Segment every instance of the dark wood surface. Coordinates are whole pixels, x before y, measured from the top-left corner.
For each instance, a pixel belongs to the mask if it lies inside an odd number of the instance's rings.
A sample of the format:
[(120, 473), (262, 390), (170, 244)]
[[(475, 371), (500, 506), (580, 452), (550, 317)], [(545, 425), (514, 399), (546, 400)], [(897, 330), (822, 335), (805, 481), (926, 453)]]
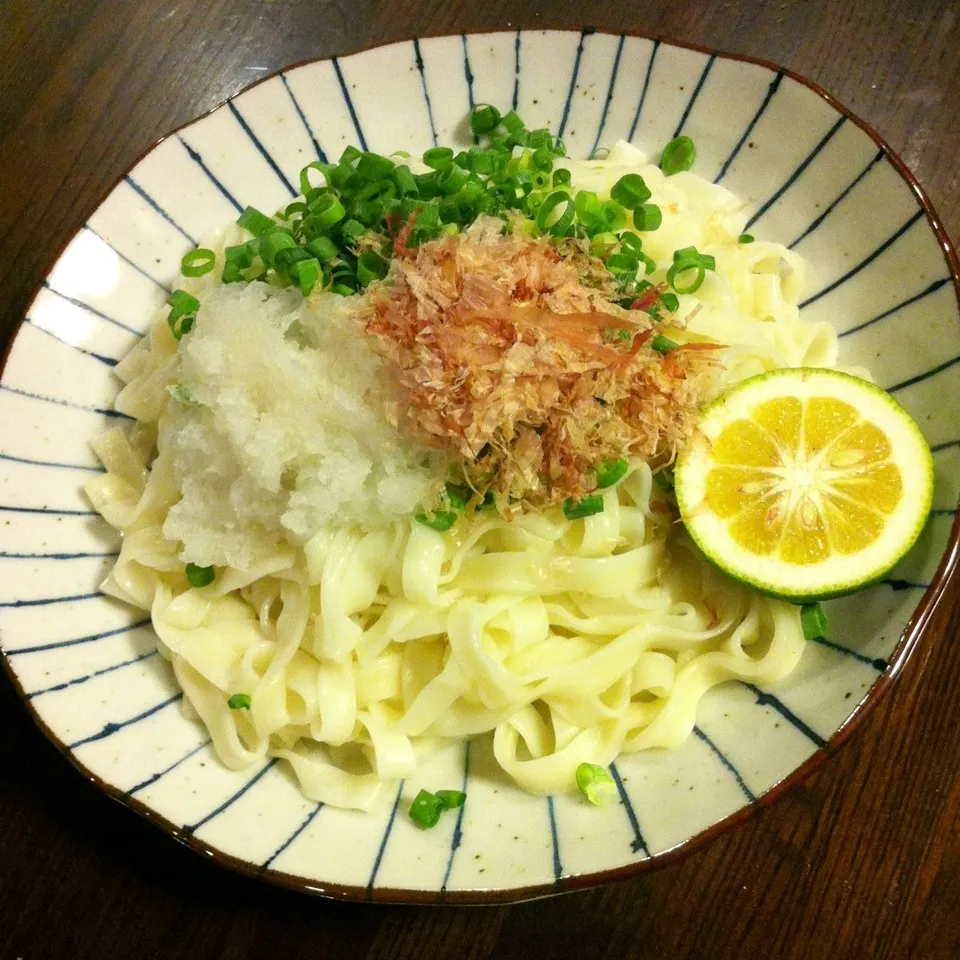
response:
[[(216, 957), (429, 958), (609, 957), (780, 960), (872, 958), (958, 960), (960, 953), (960, 586), (955, 584), (941, 605), (928, 638), (883, 702), (843, 750), (809, 781), (762, 814), (676, 865), (619, 885), (517, 906), (482, 908), (416, 908), (346, 905), (294, 894), (230, 874), (194, 855), (84, 783), (33, 725), (6, 680), (0, 687), (0, 958), (212, 958)], [(110, 184), (157, 138), (265, 74), (296, 61), (412, 36), (516, 26), (579, 26), (640, 31), (775, 60), (819, 82), (882, 133), (925, 185), (949, 233), (960, 240), (960, 4), (953, 0), (644, 0), (431, 2), (351, 0), (2, 0), (0, 14), (0, 320), (5, 342), (52, 258)]]

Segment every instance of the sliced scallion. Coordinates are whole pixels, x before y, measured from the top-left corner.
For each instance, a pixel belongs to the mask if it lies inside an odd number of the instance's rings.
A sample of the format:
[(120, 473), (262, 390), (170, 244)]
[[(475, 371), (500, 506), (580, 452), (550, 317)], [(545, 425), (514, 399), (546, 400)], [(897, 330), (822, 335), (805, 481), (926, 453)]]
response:
[(181, 260), (181, 274), (186, 277), (199, 277), (213, 270), (216, 260), (215, 252), (206, 248), (197, 248), (184, 255)]
[(563, 513), (568, 520), (577, 520), (601, 513), (604, 509), (604, 503), (602, 494), (592, 494), (575, 501), (571, 498), (567, 498), (563, 504)]
[(202, 588), (210, 585), (215, 580), (215, 571), (213, 566), (202, 566), (192, 563), (187, 563), (185, 569), (185, 573), (190, 585), (196, 588)]
[(250, 710), (252, 702), (250, 695), (242, 693), (232, 695), (228, 700), (227, 704), (230, 709), (243, 709)]
[(652, 349), (661, 355), (665, 355), (678, 346), (676, 342), (661, 334), (657, 334), (653, 338), (650, 343)]
[(826, 637), (829, 627), (828, 618), (820, 603), (804, 604), (801, 609), (801, 624), (804, 638), (808, 640), (820, 639)]
[(598, 488), (604, 489), (613, 485), (625, 476), (629, 469), (629, 465), (626, 459), (621, 458), (616, 460), (606, 462), (597, 467), (595, 470)]
[(253, 207), (247, 206), (236, 221), (238, 225), (245, 228), (256, 236), (259, 236), (276, 226), (274, 220)]
[(431, 828), (437, 824), (444, 808), (443, 802), (436, 795), (425, 790), (421, 789), (412, 802), (409, 811), (410, 819), (418, 826), (423, 829)]
[(679, 136), (674, 139), (664, 148), (661, 158), (661, 168), (666, 176), (670, 176), (680, 172), (691, 170), (696, 158), (696, 148), (692, 139), (687, 136)]
[(611, 775), (607, 769), (596, 764), (584, 762), (578, 766), (576, 772), (576, 779), (577, 787), (589, 802), (598, 806), (602, 806), (612, 801), (617, 795), (616, 785)]

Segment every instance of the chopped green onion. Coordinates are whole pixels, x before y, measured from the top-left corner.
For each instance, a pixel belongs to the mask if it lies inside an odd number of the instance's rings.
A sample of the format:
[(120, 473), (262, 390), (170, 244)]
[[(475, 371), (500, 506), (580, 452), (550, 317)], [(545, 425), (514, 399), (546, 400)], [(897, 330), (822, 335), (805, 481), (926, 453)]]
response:
[(229, 261), (225, 263), (221, 278), (222, 282), (225, 284), (244, 281), (245, 279), (242, 269), (238, 263)]
[(663, 294), (660, 299), (665, 309), (674, 314), (679, 308), (679, 299), (675, 294), (667, 292)]
[(349, 144), (343, 151), (339, 160), (339, 165), (352, 165), (364, 155), (358, 147)]
[(277, 228), (272, 231), (262, 235), (260, 246), (260, 254), (265, 264), (275, 266), (277, 254), (282, 250), (298, 248), (298, 244), (292, 235), (283, 228)]
[(619, 241), (622, 252), (629, 254), (638, 259), (642, 251), (642, 240), (637, 234), (631, 231), (624, 231), (619, 236)]
[(629, 469), (629, 465), (626, 459), (621, 458), (616, 460), (603, 463), (595, 469), (597, 481), (597, 486), (602, 489), (610, 487), (625, 476)]
[(356, 173), (366, 181), (379, 181), (389, 176), (395, 165), (389, 158), (370, 152), (364, 152), (359, 155), (356, 167)]
[(433, 169), (439, 171), (444, 169), (453, 163), (454, 151), (448, 147), (436, 147), (426, 151), (422, 156), (423, 163)]
[(326, 230), (343, 219), (346, 214), (345, 208), (338, 197), (332, 193), (323, 193), (307, 207), (310, 217), (320, 230)]
[(632, 279), (635, 277), (640, 264), (639, 258), (626, 253), (619, 253), (611, 255), (607, 258), (606, 263), (608, 270), (615, 275)]
[(516, 135), (525, 130), (525, 124), (516, 112), (512, 110), (501, 118), (501, 123), (509, 134)]
[(451, 790), (438, 790), (435, 795), (441, 803), (443, 809), (455, 809), (463, 806), (466, 799), (466, 795), (463, 791)]
[(305, 245), (305, 250), (316, 258), (321, 263), (326, 263), (338, 256), (339, 251), (336, 245), (329, 237), (323, 236), (319, 236)]
[(654, 204), (643, 204), (633, 210), (633, 217), (634, 223), (638, 230), (646, 232), (658, 230), (662, 222), (662, 213), (660, 207)]
[(755, 238), (751, 235), (747, 233), (742, 233), (738, 238), (738, 243), (743, 244), (749, 244), (754, 242)]
[(421, 789), (411, 804), (409, 812), (410, 819), (418, 826), (426, 830), (436, 825), (444, 808), (443, 802), (435, 795), (425, 790)]
[(238, 245), (225, 247), (224, 254), (226, 263), (232, 263), (241, 268), (246, 268), (252, 265), (253, 259), (259, 252), (259, 243), (256, 239)]
[(678, 346), (676, 342), (660, 334), (656, 334), (651, 341), (651, 348), (656, 352), (665, 355)]
[(422, 513), (415, 513), (415, 520), (420, 523), (429, 528), (439, 532), (443, 532), (451, 528), (458, 518), (458, 514), (453, 511), (436, 511), (429, 515)]
[(193, 563), (187, 563), (185, 569), (185, 574), (191, 586), (198, 588), (202, 588), (211, 584), (215, 578), (214, 566), (200, 566)]
[(576, 782), (579, 789), (589, 802), (598, 806), (602, 806), (612, 801), (617, 795), (616, 784), (607, 769), (599, 765), (585, 762), (580, 764), (576, 771)]
[(185, 291), (179, 289), (172, 291), (166, 302), (172, 307), (168, 317), (168, 324), (175, 339), (179, 341), (183, 335), (190, 331), (194, 325), (195, 317), (200, 305), (197, 299)]
[[(539, 208), (536, 219), (536, 224), (541, 233), (549, 233), (555, 236), (562, 236), (573, 223), (575, 214), (575, 201), (567, 192), (558, 190), (548, 195)], [(555, 216), (551, 216), (563, 204), (563, 211)]]
[(463, 186), (466, 182), (466, 174), (456, 165), (451, 163), (438, 173), (436, 182), (438, 187), (446, 194), (451, 196), (457, 193)]
[(319, 261), (314, 257), (296, 262), (289, 271), (291, 276), (299, 285), (303, 296), (309, 296), (320, 277), (322, 272)]
[(820, 603), (812, 603), (801, 606), (801, 624), (805, 640), (813, 640), (826, 637), (829, 625), (827, 616)]
[(488, 104), (478, 104), (472, 108), (470, 116), (470, 128), (473, 133), (478, 136), (492, 131), (501, 123), (501, 116), (498, 110), (494, 107)]
[(599, 494), (592, 494), (577, 501), (567, 498), (563, 504), (563, 513), (568, 520), (582, 519), (603, 512), (604, 508), (603, 496)]
[(228, 699), (227, 704), (230, 709), (243, 709), (250, 710), (252, 701), (249, 694), (239, 693), (241, 694), (234, 694)]
[(365, 250), (357, 259), (357, 277), (362, 287), (366, 287), (370, 283), (384, 278), (389, 268), (387, 261), (374, 250)]
[(560, 168), (553, 171), (552, 176), (552, 182), (554, 187), (569, 186), (571, 182), (572, 178), (570, 170), (565, 168)]
[(349, 245), (355, 245), (359, 238), (366, 230), (365, 226), (356, 220), (351, 218), (343, 222), (340, 226), (340, 233), (345, 242)]
[(217, 256), (212, 250), (205, 248), (198, 248), (184, 255), (181, 260), (181, 274), (186, 277), (199, 277), (213, 270)]
[(273, 229), (276, 225), (273, 219), (262, 213), (254, 207), (247, 206), (237, 220), (237, 224), (257, 236), (261, 235), (269, 230)]
[(319, 161), (314, 161), (300, 170), (300, 191), (305, 197), (314, 187), (311, 183), (309, 177), (309, 171), (314, 168), (323, 174), (325, 183), (328, 179), (328, 174), (332, 165), (323, 163)]
[[(705, 280), (705, 270), (715, 270), (715, 258), (711, 255), (701, 254), (692, 246), (675, 251), (673, 255), (673, 264), (669, 269), (666, 277), (667, 281), (677, 293), (686, 294), (696, 292)], [(687, 273), (694, 271), (694, 277), (685, 281), (680, 278)]]
[(686, 136), (679, 136), (666, 145), (663, 151), (660, 165), (665, 175), (670, 176), (679, 172), (691, 170), (696, 158), (696, 149), (693, 140)]
[(653, 480), (661, 489), (667, 492), (673, 491), (675, 487), (674, 471), (669, 468), (663, 468), (653, 474)]
[(616, 182), (610, 192), (611, 198), (622, 206), (632, 210), (647, 202), (652, 195), (641, 175), (631, 173), (623, 176)]
[(494, 494), (492, 490), (487, 490), (484, 495), (483, 500), (475, 507), (475, 511), (482, 511), (495, 508), (496, 504)]

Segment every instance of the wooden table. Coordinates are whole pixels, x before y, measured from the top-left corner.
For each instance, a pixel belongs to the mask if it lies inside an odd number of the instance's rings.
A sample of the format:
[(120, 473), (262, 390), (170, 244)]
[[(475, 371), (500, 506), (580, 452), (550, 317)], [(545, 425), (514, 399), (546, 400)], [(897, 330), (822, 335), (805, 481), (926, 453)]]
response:
[[(678, 864), (620, 885), (523, 905), (487, 908), (411, 908), (347, 905), (308, 898), (238, 877), (205, 862), (84, 783), (33, 725), (7, 682), (0, 685), (0, 957), (209, 959), (214, 957), (467, 958), (597, 957), (676, 958), (956, 960), (960, 955), (960, 584), (954, 584), (936, 615), (931, 634), (885, 700), (844, 749), (807, 783), (756, 818)], [(591, 26), (612, 31), (636, 30), (772, 59), (821, 83), (884, 135), (926, 186), (950, 234), (960, 240), (960, 4), (935, 0), (724, 0), (648, 0), (637, 2), (546, 0), (427, 3), (248, 0), (4, 0), (0, 12), (0, 312), (5, 342), (60, 245), (79, 227), (100, 195), (152, 141), (268, 72), (305, 58), (332, 55), (409, 36), (524, 26)]]

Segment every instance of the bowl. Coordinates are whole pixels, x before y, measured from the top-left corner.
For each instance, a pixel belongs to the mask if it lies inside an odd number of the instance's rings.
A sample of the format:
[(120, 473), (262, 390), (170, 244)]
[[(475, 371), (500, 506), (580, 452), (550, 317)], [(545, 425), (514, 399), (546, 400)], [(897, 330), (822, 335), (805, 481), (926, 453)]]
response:
[[(958, 561), (956, 504), (960, 481), (960, 267), (931, 205), (905, 166), (873, 130), (813, 83), (772, 64), (644, 37), (561, 31), (523, 31), (415, 40), (292, 67), (263, 80), (152, 147), (105, 197), (51, 267), (8, 349), (0, 380), (2, 524), (0, 528), (0, 633), (5, 669), (37, 723), (86, 778), (178, 840), (235, 870), (293, 888), (339, 898), (421, 903), (519, 900), (619, 879), (673, 860), (741, 821), (809, 774), (849, 737), (921, 642), (935, 642), (924, 628)], [(99, 469), (89, 439), (116, 420), (114, 364), (138, 339), (174, 284), (182, 254), (248, 204), (273, 210), (296, 194), (299, 169), (313, 159), (335, 158), (351, 142), (383, 153), (465, 141), (467, 112), (479, 101), (515, 108), (533, 126), (548, 125), (566, 141), (570, 156), (584, 157), (622, 137), (654, 154), (678, 133), (692, 136), (699, 150), (695, 172), (732, 190), (749, 205), (749, 232), (783, 242), (803, 255), (811, 269), (802, 316), (832, 322), (839, 331), (843, 363), (865, 365), (919, 422), (935, 454), (936, 490), (933, 513), (917, 546), (891, 575), (858, 595), (830, 602), (831, 638), (809, 643), (797, 672), (772, 689), (730, 682), (702, 701), (693, 735), (677, 750), (622, 756), (613, 767), (620, 802), (599, 810), (567, 794), (546, 799), (521, 793), (498, 773), (485, 740), (443, 750), (373, 814), (334, 809), (305, 800), (282, 763), (234, 773), (217, 762), (204, 729), (180, 709), (181, 695), (146, 619), (97, 591), (118, 547), (117, 535), (92, 511), (80, 488)], [(404, 812), (421, 785), (441, 782), (466, 788), (467, 806), (431, 831), (418, 830)]]

